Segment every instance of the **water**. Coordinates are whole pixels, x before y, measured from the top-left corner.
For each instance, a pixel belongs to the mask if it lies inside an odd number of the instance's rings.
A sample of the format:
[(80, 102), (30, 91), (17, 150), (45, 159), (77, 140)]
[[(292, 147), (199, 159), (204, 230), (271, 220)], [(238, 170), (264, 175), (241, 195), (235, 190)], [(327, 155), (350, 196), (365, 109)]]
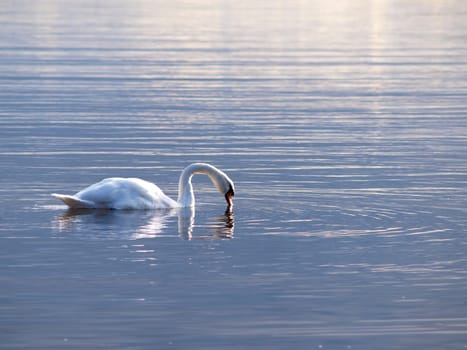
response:
[[(463, 1), (410, 2), (394, 1), (333, 3), (322, 1), (238, 1), (111, 2), (107, 1), (4, 1), (0, 6), (0, 199), (0, 349), (272, 349), (457, 349), (467, 347), (467, 237), (467, 8)], [(169, 195), (176, 198), (178, 177), (183, 167), (194, 161), (210, 162), (228, 173), (236, 185), (234, 214), (224, 215), (225, 201), (201, 175), (195, 179), (197, 211), (68, 212), (49, 193), (71, 193), (108, 176), (137, 176), (157, 183)]]

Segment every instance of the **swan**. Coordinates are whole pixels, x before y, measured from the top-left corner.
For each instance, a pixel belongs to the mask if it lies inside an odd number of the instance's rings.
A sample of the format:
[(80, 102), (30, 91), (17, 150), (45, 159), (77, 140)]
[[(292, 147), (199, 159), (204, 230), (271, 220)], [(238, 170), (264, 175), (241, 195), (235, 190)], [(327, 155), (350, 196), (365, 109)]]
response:
[(194, 174), (207, 174), (216, 187), (224, 196), (227, 202), (227, 212), (231, 211), (233, 206), (234, 186), (233, 181), (223, 172), (217, 168), (207, 163), (193, 163), (185, 168), (182, 172), (179, 179), (178, 194), (178, 200), (176, 201), (167, 196), (163, 192), (158, 186), (150, 182), (137, 178), (107, 178), (84, 189), (73, 195), (68, 195), (53, 193), (52, 196), (61, 200), (71, 208), (76, 209), (80, 208), (97, 209), (160, 209), (194, 207), (195, 201), (191, 180)]

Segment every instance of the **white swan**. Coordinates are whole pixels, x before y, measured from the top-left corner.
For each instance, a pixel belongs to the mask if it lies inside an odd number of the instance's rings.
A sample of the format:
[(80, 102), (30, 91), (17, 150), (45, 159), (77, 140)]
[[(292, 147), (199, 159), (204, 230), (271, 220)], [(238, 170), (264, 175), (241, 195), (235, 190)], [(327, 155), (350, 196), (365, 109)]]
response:
[(191, 180), (193, 175), (198, 174), (207, 174), (218, 190), (223, 193), (227, 203), (227, 212), (231, 211), (233, 205), (234, 185), (232, 181), (225, 173), (213, 166), (205, 163), (193, 163), (185, 168), (180, 175), (178, 192), (178, 200), (176, 201), (166, 196), (160, 188), (154, 184), (138, 178), (107, 178), (82, 190), (74, 195), (53, 194), (51, 195), (61, 200), (71, 208), (93, 208), (116, 209), (155, 209), (189, 207), (194, 207), (195, 201)]

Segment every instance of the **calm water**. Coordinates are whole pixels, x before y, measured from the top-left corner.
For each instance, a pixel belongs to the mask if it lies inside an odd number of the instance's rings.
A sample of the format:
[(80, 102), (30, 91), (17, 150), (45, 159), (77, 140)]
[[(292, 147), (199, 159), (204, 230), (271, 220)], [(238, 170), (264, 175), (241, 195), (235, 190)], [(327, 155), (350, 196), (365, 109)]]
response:
[[(350, 1), (336, 5), (331, 1), (6, 1), (0, 7), (0, 349), (459, 349), (467, 347), (467, 4), (463, 1)], [(155, 182), (168, 194), (176, 198), (179, 172), (194, 161), (210, 162), (227, 172), (236, 183), (234, 215), (224, 215), (225, 201), (204, 177), (195, 177), (196, 211), (91, 212), (70, 213), (48, 194), (54, 192), (71, 193), (108, 176), (137, 176)]]

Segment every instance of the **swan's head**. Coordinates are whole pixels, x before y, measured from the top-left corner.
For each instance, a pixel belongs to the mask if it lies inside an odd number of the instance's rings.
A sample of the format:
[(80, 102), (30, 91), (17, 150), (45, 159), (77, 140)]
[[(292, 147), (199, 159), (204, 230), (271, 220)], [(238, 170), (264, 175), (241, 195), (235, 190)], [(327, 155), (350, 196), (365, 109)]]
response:
[(229, 187), (225, 193), (224, 195), (227, 202), (227, 211), (230, 211), (233, 205), (233, 198), (235, 193), (234, 192), (234, 188), (233, 181), (232, 183), (230, 180)]
[(208, 164), (198, 163), (200, 164), (195, 164), (200, 169), (200, 172), (203, 172), (209, 176), (219, 192), (223, 194), (227, 202), (227, 211), (230, 211), (233, 206), (233, 199), (235, 191), (234, 183), (224, 172), (213, 166)]

